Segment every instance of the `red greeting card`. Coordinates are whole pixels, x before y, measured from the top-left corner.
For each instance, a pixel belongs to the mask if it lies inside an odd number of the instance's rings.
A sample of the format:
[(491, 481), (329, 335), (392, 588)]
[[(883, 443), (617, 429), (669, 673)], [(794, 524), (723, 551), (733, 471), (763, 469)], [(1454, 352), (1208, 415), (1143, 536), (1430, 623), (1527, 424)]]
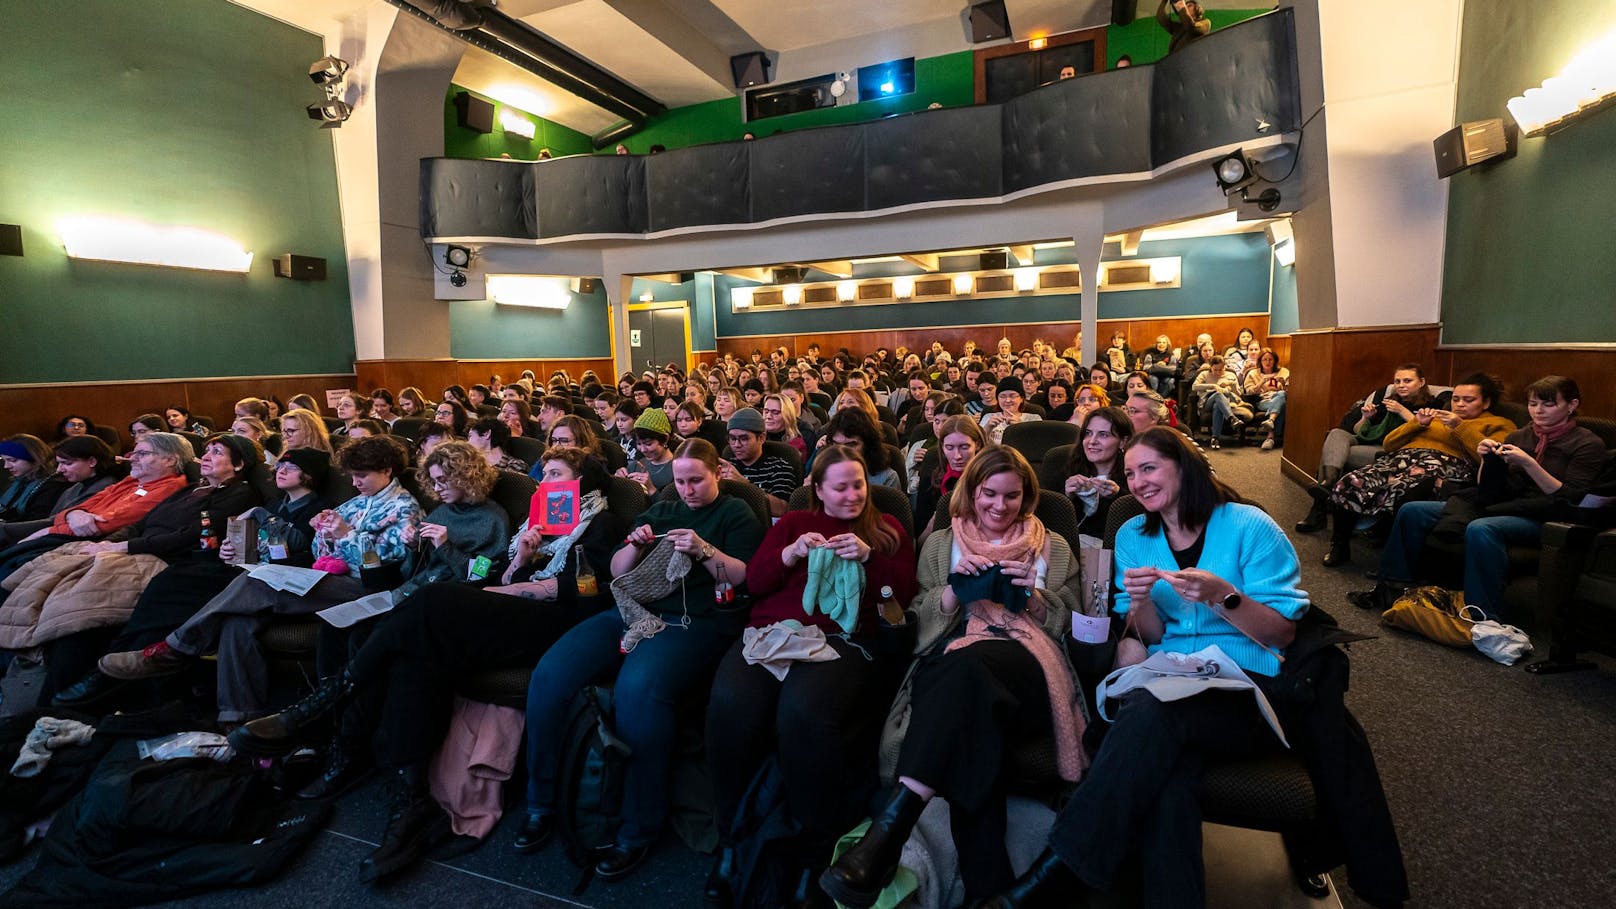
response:
[(539, 484), (530, 504), (529, 526), (546, 535), (564, 535), (570, 533), (579, 523), (580, 481), (573, 480), (562, 482), (547, 482)]

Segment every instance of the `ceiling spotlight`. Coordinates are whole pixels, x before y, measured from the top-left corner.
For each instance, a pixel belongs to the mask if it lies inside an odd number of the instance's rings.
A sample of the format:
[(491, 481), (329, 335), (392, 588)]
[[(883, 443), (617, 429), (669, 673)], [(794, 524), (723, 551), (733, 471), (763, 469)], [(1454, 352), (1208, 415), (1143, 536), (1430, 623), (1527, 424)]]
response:
[(308, 105), (306, 109), (310, 119), (322, 122), (322, 127), (337, 127), (351, 116), (352, 109), (347, 103), (337, 99), (329, 99), (320, 103)]
[(456, 268), (466, 268), (469, 264), (472, 256), (472, 252), (469, 247), (451, 245), (446, 247), (444, 257), (446, 263)]
[(462, 272), (457, 269), (452, 272), (449, 277), (449, 281), (452, 286), (456, 288), (460, 288), (465, 287), (468, 281), (467, 276)]
[(350, 63), (333, 56), (329, 56), (321, 58), (311, 65), (309, 71), (309, 76), (315, 84), (324, 85), (342, 80), (350, 67)]
[(1227, 195), (1254, 183), (1258, 178), (1243, 150), (1237, 150), (1213, 162), (1212, 167), (1220, 188)]

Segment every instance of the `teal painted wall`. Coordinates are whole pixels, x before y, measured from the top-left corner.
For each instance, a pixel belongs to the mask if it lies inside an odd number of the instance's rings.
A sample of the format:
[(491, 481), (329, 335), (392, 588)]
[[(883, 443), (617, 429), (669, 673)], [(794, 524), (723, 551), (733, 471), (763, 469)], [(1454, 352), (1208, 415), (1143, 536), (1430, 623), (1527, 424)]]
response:
[[(1134, 64), (1145, 64), (1155, 62), (1166, 55), (1168, 44), (1167, 32), (1159, 26), (1154, 17), (1155, 6), (1141, 3), (1139, 17), (1127, 26), (1107, 26), (1107, 68), (1113, 68), (1118, 58), (1125, 54), (1130, 56)], [(1227, 10), (1207, 10), (1206, 15), (1216, 30), (1274, 10), (1270, 7), (1265, 9)]]
[[(1616, 174), (1611, 151), (1616, 148), (1616, 112), (1606, 110), (1590, 115), (1552, 136), (1520, 140), (1518, 157), (1456, 174), (1450, 180), (1442, 313), (1444, 343), (1616, 342), (1616, 256), (1611, 255), (1611, 211), (1616, 208)], [(1531, 4), (1465, 4), (1456, 113), (1459, 122), (1504, 116), (1506, 100), (1554, 75), (1610, 25), (1610, 4), (1593, 0), (1548, 0)]]
[(450, 356), (461, 359), (586, 358), (611, 356), (606, 293), (603, 288), (592, 295), (572, 294), (572, 302), (565, 311), (495, 304), (490, 301), (450, 301)]
[[(0, 39), (0, 84), (5, 85), (0, 149), (0, 222), (21, 224), (26, 257), (0, 257), (0, 301), (6, 325), (0, 332), (0, 383), (345, 372), (353, 367), (354, 344), (331, 135), (308, 119), (304, 107), (320, 98), (306, 67), (324, 53), (320, 38), (220, 0), (85, 0), (60, 12), (16, 10)], [(240, 275), (67, 260), (57, 230), (57, 219), (84, 213), (207, 229), (233, 238), (255, 254), (250, 274)], [(329, 280), (307, 283), (273, 277), (271, 259), (287, 251), (326, 258)]]
[[(729, 290), (751, 283), (720, 274), (714, 277), (718, 337), (814, 332), (1074, 321), (1079, 315), (1080, 295), (1065, 294), (1023, 298), (954, 299), (885, 305), (765, 311), (731, 312)], [(1109, 292), (1100, 294), (1100, 319), (1165, 318), (1180, 316), (1268, 312), (1270, 249), (1263, 233), (1141, 243), (1138, 257), (1181, 257), (1181, 286), (1175, 289)], [(1040, 264), (1054, 264), (1041, 256)]]
[(1281, 266), (1276, 261), (1273, 266), (1272, 295), (1269, 335), (1291, 334), (1299, 329), (1299, 316), (1297, 300), (1296, 268), (1292, 266)]
[[(493, 133), (481, 134), (459, 125), (454, 100), (456, 94), (467, 90), (452, 83), (445, 97), (444, 118), (445, 156), (453, 158), (498, 158), (505, 153), (518, 160), (537, 160), (540, 149), (548, 147), (555, 156), (589, 153), (591, 146), (586, 134), (502, 103), (476, 92), (469, 94), (495, 105)], [(500, 115), (507, 107), (536, 123), (535, 138), (528, 140), (505, 132), (500, 126)]]

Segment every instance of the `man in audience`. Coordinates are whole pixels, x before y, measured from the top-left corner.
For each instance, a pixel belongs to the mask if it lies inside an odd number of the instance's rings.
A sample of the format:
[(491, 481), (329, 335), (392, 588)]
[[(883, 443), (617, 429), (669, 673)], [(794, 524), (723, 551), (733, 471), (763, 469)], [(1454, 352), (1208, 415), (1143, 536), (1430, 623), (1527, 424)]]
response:
[(777, 516), (785, 513), (787, 501), (801, 479), (799, 469), (783, 455), (765, 455), (763, 446), (766, 430), (763, 415), (754, 408), (746, 407), (735, 412), (727, 423), (729, 452), (720, 468), (720, 478), (745, 480), (768, 494), (771, 514)]
[(1169, 35), (1168, 53), (1172, 54), (1211, 32), (1212, 28), (1198, 0), (1160, 0), (1155, 15), (1156, 21)]
[(510, 428), (497, 417), (481, 417), (468, 426), (467, 441), (484, 454), (485, 461), (497, 469), (526, 474), (530, 468), (527, 463), (505, 451), (505, 446), (509, 443), (511, 436)]
[(112, 474), (116, 454), (97, 436), (85, 435), (69, 437), (53, 446), (58, 478), (71, 484), (58, 497), (47, 518), (25, 521), (9, 521), (0, 523), (0, 550), (52, 525), (57, 516), (72, 509), (113, 483), (115, 478)]
[(571, 405), (565, 398), (553, 395), (546, 395), (541, 400), (538, 416), (543, 436), (547, 437), (549, 432), (560, 418), (571, 413)]

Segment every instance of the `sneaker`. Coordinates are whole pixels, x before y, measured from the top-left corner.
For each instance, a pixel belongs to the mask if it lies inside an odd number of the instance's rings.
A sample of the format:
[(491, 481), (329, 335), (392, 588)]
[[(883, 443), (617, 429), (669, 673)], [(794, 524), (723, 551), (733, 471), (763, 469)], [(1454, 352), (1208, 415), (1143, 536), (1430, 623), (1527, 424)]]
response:
[(98, 664), (100, 671), (111, 678), (128, 681), (172, 675), (182, 671), (192, 661), (191, 657), (173, 650), (164, 639), (141, 650), (108, 654), (102, 657)]
[(1267, 437), (1260, 446), (1261, 451), (1269, 451), (1273, 450), (1275, 446), (1275, 440), (1271, 437)]
[(1208, 448), (1213, 450), (1217, 450), (1221, 448), (1220, 440), (1216, 437), (1212, 437), (1209, 441)]

